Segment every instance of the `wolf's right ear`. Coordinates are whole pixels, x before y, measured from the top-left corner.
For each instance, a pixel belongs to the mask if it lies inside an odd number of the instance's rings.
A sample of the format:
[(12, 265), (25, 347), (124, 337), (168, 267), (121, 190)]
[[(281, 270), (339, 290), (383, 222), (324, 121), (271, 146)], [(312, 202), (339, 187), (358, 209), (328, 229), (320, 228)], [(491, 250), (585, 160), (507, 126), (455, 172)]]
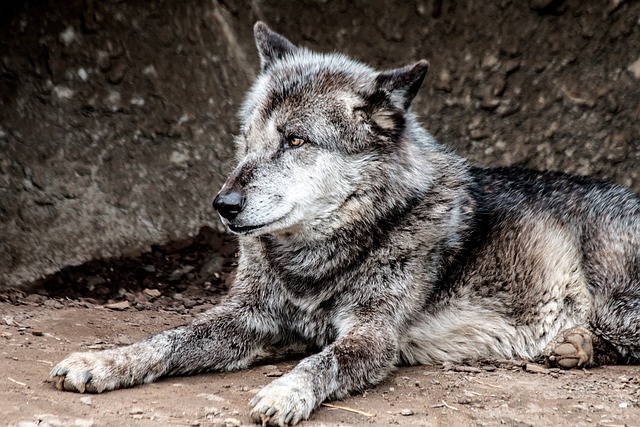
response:
[(423, 82), (429, 67), (428, 61), (424, 60), (420, 60), (415, 64), (392, 70), (379, 73), (376, 79), (376, 83), (377, 87), (389, 93), (391, 101), (404, 109), (408, 109), (412, 101), (416, 95)]
[(254, 26), (254, 35), (261, 63), (261, 71), (265, 71), (271, 66), (273, 62), (281, 59), (288, 54), (298, 49), (296, 46), (283, 36), (271, 30), (266, 24), (261, 21), (257, 21)]

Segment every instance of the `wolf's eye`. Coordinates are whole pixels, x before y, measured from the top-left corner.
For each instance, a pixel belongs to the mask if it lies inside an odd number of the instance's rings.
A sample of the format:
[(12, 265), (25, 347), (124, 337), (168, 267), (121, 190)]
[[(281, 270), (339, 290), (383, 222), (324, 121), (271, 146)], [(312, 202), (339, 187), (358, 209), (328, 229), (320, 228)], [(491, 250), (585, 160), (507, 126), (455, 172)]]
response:
[(302, 146), (305, 142), (306, 141), (302, 138), (295, 136), (290, 136), (287, 141), (287, 145), (290, 147), (295, 148)]

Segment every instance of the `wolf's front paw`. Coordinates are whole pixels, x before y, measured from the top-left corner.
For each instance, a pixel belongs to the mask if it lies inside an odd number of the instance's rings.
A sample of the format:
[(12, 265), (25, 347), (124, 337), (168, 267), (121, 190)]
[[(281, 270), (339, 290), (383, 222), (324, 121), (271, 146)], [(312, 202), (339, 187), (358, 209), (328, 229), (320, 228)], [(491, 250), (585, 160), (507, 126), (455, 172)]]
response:
[(299, 381), (285, 376), (273, 382), (269, 385), (265, 387), (251, 400), (250, 404), (252, 407), (251, 416), (254, 421), (265, 426), (281, 426), (294, 425), (303, 420), (308, 419), (312, 411), (316, 406), (316, 399), (312, 392), (310, 387), (306, 387)]
[(50, 378), (57, 389), (70, 391), (98, 393), (115, 389), (121, 387), (123, 382), (123, 376), (117, 372), (118, 364), (114, 355), (104, 351), (102, 352), (93, 352), (73, 353), (53, 368), (50, 373)]

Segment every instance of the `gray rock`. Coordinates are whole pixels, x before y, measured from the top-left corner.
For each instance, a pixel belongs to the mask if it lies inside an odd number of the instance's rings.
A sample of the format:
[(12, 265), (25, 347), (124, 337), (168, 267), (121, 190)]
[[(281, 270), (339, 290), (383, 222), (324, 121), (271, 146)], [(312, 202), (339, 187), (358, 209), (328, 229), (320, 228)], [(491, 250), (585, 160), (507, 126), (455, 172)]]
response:
[(547, 368), (536, 364), (528, 363), (525, 365), (525, 369), (527, 372), (534, 373), (538, 373), (545, 374), (550, 372)]
[(122, 302), (113, 303), (105, 305), (105, 308), (113, 310), (124, 310), (130, 307), (130, 303), (127, 301), (120, 301)]
[(129, 411), (130, 416), (131, 415), (139, 415), (144, 413), (144, 410), (140, 407), (136, 407), (138, 406), (134, 407)]
[(160, 291), (157, 289), (144, 289), (143, 291), (145, 295), (146, 295), (152, 298), (156, 298), (160, 296), (161, 296), (161, 291)]

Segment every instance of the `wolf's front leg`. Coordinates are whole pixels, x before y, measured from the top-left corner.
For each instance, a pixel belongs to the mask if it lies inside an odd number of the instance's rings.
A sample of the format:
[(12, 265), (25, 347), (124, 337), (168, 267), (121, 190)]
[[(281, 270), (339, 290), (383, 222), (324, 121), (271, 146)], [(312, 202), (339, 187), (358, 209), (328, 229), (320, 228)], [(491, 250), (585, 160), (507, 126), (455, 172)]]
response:
[(251, 401), (251, 415), (254, 421), (259, 423), (279, 426), (294, 425), (305, 419), (327, 398), (341, 398), (354, 391), (358, 391), (381, 381), (393, 367), (397, 350), (397, 337), (393, 330), (383, 323), (372, 322), (357, 326), (318, 354), (309, 357), (300, 362), (292, 371), (263, 388)]
[(256, 312), (246, 313), (240, 305), (227, 301), (205, 313), (188, 325), (165, 331), (129, 346), (95, 352), (73, 353), (52, 369), (50, 376), (57, 389), (84, 392), (102, 392), (151, 382), (163, 376), (175, 374), (183, 374), (209, 370), (228, 370), (247, 366), (260, 351), (265, 338), (268, 333), (265, 329), (258, 330), (257, 326), (268, 328), (267, 319), (252, 320)]

